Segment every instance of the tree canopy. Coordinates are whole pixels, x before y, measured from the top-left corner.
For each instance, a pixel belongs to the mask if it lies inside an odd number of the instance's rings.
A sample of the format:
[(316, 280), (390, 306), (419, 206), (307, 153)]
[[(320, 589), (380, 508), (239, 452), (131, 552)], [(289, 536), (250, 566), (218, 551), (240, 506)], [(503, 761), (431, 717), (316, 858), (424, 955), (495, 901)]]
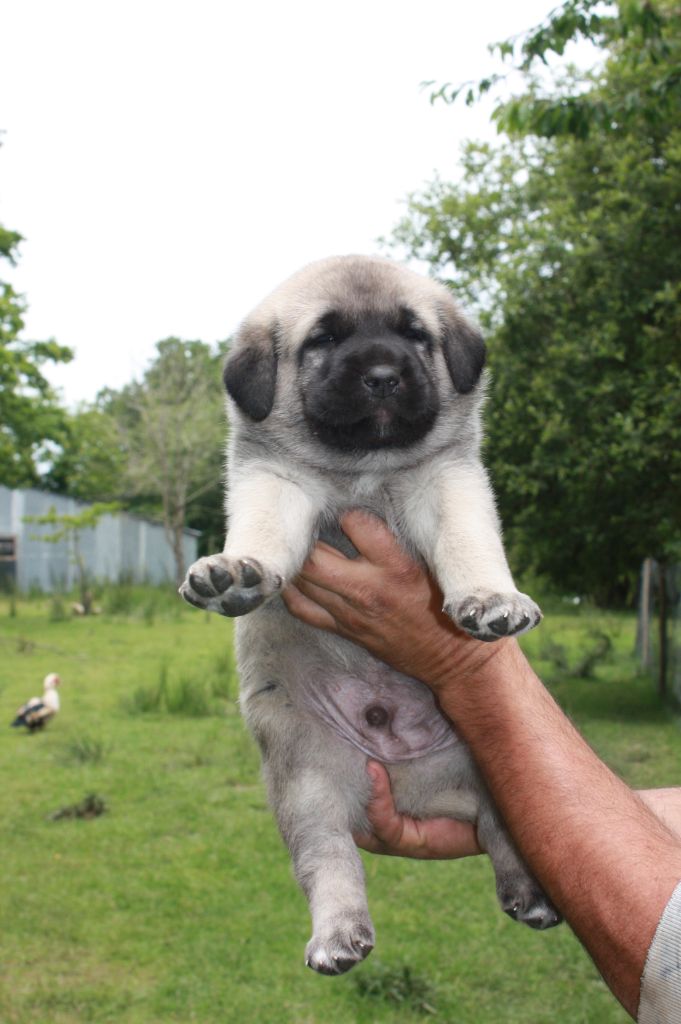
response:
[[(64, 412), (42, 371), (45, 362), (69, 362), (74, 355), (70, 349), (53, 341), (27, 341), (19, 338), (24, 327), (25, 301), (9, 283), (0, 281), (0, 482), (11, 487), (36, 485), (40, 476), (40, 464), (52, 442), (57, 443), (61, 440), (64, 426)], [(0, 226), (0, 258), (14, 266), (21, 235)]]
[(226, 426), (223, 405), (221, 371), (226, 345), (211, 346), (202, 342), (169, 338), (157, 343), (155, 355), (141, 378), (118, 390), (104, 389), (93, 402), (65, 415), (61, 442), (41, 483), (48, 489), (90, 502), (120, 501), (129, 511), (163, 521), (176, 558), (179, 575), (182, 562), (182, 532), (188, 526), (203, 531), (202, 546), (215, 547), (222, 543), (224, 528), (222, 468)]
[[(558, 586), (592, 594), (606, 603), (627, 598), (644, 555), (667, 558), (677, 553), (681, 531), (678, 490), (681, 479), (681, 345), (681, 123), (681, 12), (664, 4), (622, 3), (604, 15), (591, 0), (570, 0), (521, 44), (501, 44), (502, 56), (522, 55), (516, 66), (526, 78), (526, 92), (500, 102), (495, 116), (507, 139), (498, 146), (468, 144), (462, 159), (462, 180), (455, 185), (437, 181), (410, 200), (409, 212), (393, 238), (413, 256), (428, 261), (478, 315), (488, 332), (493, 383), (488, 411), (488, 455), (516, 565), (546, 574)], [(572, 71), (547, 95), (532, 76), (532, 63), (560, 50), (577, 33), (590, 34), (606, 49), (602, 67), (588, 76)], [(565, 110), (579, 108), (579, 117), (565, 116)]]
[(103, 396), (108, 414), (116, 423), (118, 441), (126, 455), (122, 481), (129, 494), (136, 495), (159, 513), (175, 555), (178, 581), (182, 580), (186, 568), (182, 550), (183, 529), (192, 522), (192, 506), (202, 497), (210, 495), (214, 510), (201, 518), (202, 528), (216, 531), (215, 544), (222, 542), (222, 470), (225, 430), (225, 423), (220, 373), (225, 347), (218, 345), (216, 350), (202, 342), (169, 338), (157, 343), (155, 358), (149, 365), (141, 381), (129, 384), (119, 392)]

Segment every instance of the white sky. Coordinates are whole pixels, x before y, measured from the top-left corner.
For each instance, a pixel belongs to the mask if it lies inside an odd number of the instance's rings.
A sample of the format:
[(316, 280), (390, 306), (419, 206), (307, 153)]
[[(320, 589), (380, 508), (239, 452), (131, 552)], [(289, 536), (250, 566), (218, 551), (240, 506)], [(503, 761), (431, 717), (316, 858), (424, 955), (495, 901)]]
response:
[(0, 222), (25, 236), (18, 268), (0, 267), (0, 275), (26, 295), (30, 306), (24, 337), (53, 338), (76, 349), (75, 361), (47, 372), (69, 404), (93, 398), (99, 387), (120, 387), (143, 369), (157, 340), (172, 335), (211, 342), (229, 335), (252, 306), (283, 278), (311, 259), (344, 252), (377, 252), (377, 237), (389, 234), (404, 210), (404, 198), (438, 173), (445, 179), (455, 178), (459, 145), (467, 138), (493, 137), (488, 108), (431, 106), (420, 82), (476, 80), (494, 67), (486, 46), (542, 22), (554, 4), (551, 0), (305, 0), (43, 0), (3, 0), (0, 13)]

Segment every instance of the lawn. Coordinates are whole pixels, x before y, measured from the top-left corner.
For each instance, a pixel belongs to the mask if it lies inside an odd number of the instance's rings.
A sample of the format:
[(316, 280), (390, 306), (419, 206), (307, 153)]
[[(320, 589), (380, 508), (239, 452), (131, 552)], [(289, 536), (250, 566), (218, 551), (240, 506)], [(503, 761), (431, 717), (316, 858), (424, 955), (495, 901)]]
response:
[[(6, 724), (50, 670), (62, 675), (62, 711), (43, 734), (31, 736), (5, 726), (1, 748), (4, 895), (0, 911), (0, 1021), (4, 1024), (70, 1024), (74, 1022), (242, 1024), (365, 1024), (438, 1020), (459, 1024), (611, 1023), (628, 1021), (565, 926), (540, 935), (511, 921), (497, 908), (490, 868), (484, 857), (449, 863), (424, 863), (365, 856), (370, 902), (378, 936), (376, 949), (365, 963), (343, 978), (319, 977), (304, 967), (303, 952), (308, 936), (307, 910), (265, 801), (257, 753), (238, 716), (230, 623), (186, 607), (171, 593), (118, 588), (103, 595), (101, 616), (66, 618), (60, 602), (38, 597), (15, 604), (0, 599), (0, 703)], [(559, 606), (524, 643), (536, 667), (597, 751), (633, 786), (671, 785), (680, 783), (681, 731), (673, 714), (658, 707), (652, 682), (638, 675), (632, 658), (634, 619)], [(50, 817), (55, 811), (78, 803), (90, 793), (103, 798), (107, 812), (90, 819)], [(613, 644), (583, 679), (584, 653), (604, 646), (599, 632)]]

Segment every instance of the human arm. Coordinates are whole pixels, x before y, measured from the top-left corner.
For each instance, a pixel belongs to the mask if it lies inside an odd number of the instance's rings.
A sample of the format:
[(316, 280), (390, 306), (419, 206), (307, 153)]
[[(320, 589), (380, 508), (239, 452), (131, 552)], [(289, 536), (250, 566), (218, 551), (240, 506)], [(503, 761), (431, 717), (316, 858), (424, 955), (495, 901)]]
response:
[(637, 790), (638, 795), (650, 809), (666, 826), (669, 830), (681, 839), (681, 787), (670, 787), (657, 789)]
[(533, 873), (588, 950), (614, 994), (634, 1017), (639, 1001), (640, 981), (650, 943), (664, 908), (681, 875), (681, 840), (651, 810), (650, 803), (631, 791), (595, 755), (546, 691), (512, 638), (486, 645), (459, 632), (441, 610), (441, 596), (432, 580), (404, 554), (383, 524), (361, 513), (349, 513), (342, 524), (361, 556), (352, 562), (333, 549), (319, 545), (286, 598), (289, 609), (314, 626), (331, 630), (366, 647), (376, 656), (428, 684), (470, 748), (515, 841)]
[[(355, 840), (360, 847), (371, 853), (419, 859), (458, 859), (482, 853), (473, 824), (448, 818), (416, 819), (398, 812), (393, 799), (388, 772), (381, 763), (369, 760), (367, 770), (372, 782), (372, 794), (367, 810), (369, 830), (355, 835)], [(639, 797), (669, 829), (681, 838), (681, 787), (637, 791)]]

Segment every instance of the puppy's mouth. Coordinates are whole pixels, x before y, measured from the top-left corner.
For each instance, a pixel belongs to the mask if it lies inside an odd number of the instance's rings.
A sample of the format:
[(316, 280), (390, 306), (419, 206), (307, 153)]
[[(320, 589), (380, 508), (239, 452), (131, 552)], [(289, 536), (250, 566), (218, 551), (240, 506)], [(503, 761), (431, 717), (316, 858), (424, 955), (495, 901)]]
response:
[(430, 431), (437, 417), (437, 409), (429, 405), (419, 409), (400, 410), (396, 401), (390, 400), (371, 401), (371, 407), (364, 409), (353, 417), (328, 415), (317, 416), (308, 412), (306, 417), (312, 434), (325, 445), (343, 451), (351, 452), (377, 450), (387, 448), (405, 448), (420, 440)]
[(394, 419), (392, 411), (384, 405), (380, 405), (376, 410), (374, 415), (374, 419), (378, 429), (388, 429)]

